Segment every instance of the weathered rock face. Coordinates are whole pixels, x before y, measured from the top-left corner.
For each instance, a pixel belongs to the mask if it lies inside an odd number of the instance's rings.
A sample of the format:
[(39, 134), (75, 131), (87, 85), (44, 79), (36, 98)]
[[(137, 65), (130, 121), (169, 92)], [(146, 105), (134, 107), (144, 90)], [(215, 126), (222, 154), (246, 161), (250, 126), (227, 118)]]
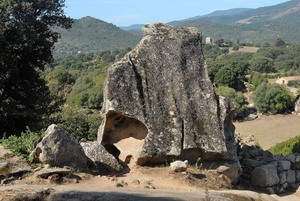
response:
[(176, 28), (160, 23), (154, 23), (143, 26), (143, 32), (144, 36), (140, 43), (119, 62), (115, 63), (109, 70), (104, 92), (104, 102), (102, 113), (104, 120), (98, 131), (98, 139), (103, 145), (110, 144), (116, 144), (126, 138), (134, 138), (142, 141), (132, 154), (137, 163), (142, 165), (177, 158), (193, 162), (199, 158), (216, 160), (221, 159), (236, 160), (236, 153), (234, 137), (234, 127), (231, 121), (234, 107), (229, 100), (215, 95), (212, 84), (209, 79), (206, 65), (201, 48), (202, 42), (201, 32), (194, 28)]
[(36, 147), (34, 151), (35, 160), (52, 166), (56, 166), (60, 167), (67, 166), (74, 168), (76, 170), (81, 171), (88, 172), (93, 169), (94, 165), (93, 161), (86, 156), (83, 149), (79, 143), (66, 131), (53, 124), (46, 129), (45, 136), (42, 140)]

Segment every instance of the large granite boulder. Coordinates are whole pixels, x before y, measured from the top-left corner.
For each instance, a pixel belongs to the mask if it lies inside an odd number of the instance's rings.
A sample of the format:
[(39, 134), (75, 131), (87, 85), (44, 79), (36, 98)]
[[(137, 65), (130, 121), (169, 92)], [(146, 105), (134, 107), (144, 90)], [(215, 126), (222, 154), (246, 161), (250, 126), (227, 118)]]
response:
[(76, 140), (76, 139), (71, 136), (68, 132), (54, 124), (51, 124), (45, 132), (45, 136), (40, 143), (38, 143), (33, 153), (35, 157), (35, 162), (41, 162), (45, 164), (49, 164), (51, 166), (62, 167), (67, 166), (77, 171), (90, 172), (94, 169), (94, 164), (92, 160), (86, 156), (84, 151), (80, 144)]
[(116, 146), (122, 153), (132, 148), (130, 144), (118, 148), (118, 143), (125, 139), (132, 138), (141, 142), (127, 155), (132, 155), (137, 164), (144, 165), (176, 159), (194, 162), (199, 158), (206, 160), (230, 160), (237, 161), (234, 134), (235, 127), (232, 123), (232, 116), (234, 112), (234, 105), (226, 98), (216, 96), (211, 82), (209, 78), (206, 64), (202, 50), (202, 34), (195, 28), (177, 28), (159, 23), (146, 24), (142, 29), (144, 36), (138, 45), (120, 61), (116, 63), (109, 69), (106, 83), (104, 89), (104, 102), (102, 110), (103, 121), (98, 132), (98, 140), (104, 145), (110, 144)]

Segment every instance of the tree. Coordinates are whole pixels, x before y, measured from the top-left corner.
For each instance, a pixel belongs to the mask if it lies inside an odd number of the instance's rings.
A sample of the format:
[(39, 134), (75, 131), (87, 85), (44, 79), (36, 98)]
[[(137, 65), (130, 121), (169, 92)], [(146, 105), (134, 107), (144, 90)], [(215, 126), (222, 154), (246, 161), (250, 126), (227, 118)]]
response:
[(239, 46), (236, 44), (235, 43), (232, 47), (233, 52), (234, 51), (238, 51), (239, 50)]
[(44, 118), (49, 114), (50, 110), (49, 106), (51, 102), (49, 95), (49, 91), (43, 78), (41, 78), (40, 73), (44, 68), (46, 64), (51, 62), (53, 58), (52, 51), (54, 44), (58, 41), (60, 34), (53, 29), (54, 27), (67, 28), (71, 28), (72, 23), (72, 19), (65, 16), (63, 10), (64, 4), (64, 0), (2, 0), (0, 3), (0, 89), (0, 138), (3, 133), (9, 134), (19, 134), (28, 126), (34, 130), (40, 128)]
[(276, 42), (275, 43), (276, 48), (277, 47), (285, 45), (285, 43), (281, 38), (277, 38)]
[(268, 42), (264, 42), (262, 45), (262, 47), (270, 47), (270, 44)]
[(250, 67), (252, 71), (254, 71), (262, 73), (267, 73), (276, 72), (275, 68), (274, 67), (274, 63), (273, 59), (265, 57), (254, 57), (250, 62)]
[(218, 85), (216, 86), (227, 86), (235, 89), (236, 90), (241, 91), (245, 89), (244, 82), (246, 81), (246, 77), (244, 76), (248, 73), (249, 65), (249, 64), (245, 62), (232, 62), (223, 67), (219, 69), (214, 78), (214, 82)]
[(294, 97), (292, 93), (282, 86), (278, 84), (263, 83), (254, 91), (253, 95), (253, 99), (258, 111), (265, 113), (269, 112), (273, 113), (280, 112), (284, 112), (288, 110), (294, 106), (295, 97)]
[(257, 72), (252, 72), (248, 80), (249, 83), (253, 85), (253, 86), (252, 90), (254, 90), (260, 85), (265, 82), (266, 83), (268, 83), (268, 79), (264, 76), (261, 74)]
[(215, 41), (215, 44), (219, 46), (219, 47), (223, 47), (224, 45), (224, 39), (219, 39)]

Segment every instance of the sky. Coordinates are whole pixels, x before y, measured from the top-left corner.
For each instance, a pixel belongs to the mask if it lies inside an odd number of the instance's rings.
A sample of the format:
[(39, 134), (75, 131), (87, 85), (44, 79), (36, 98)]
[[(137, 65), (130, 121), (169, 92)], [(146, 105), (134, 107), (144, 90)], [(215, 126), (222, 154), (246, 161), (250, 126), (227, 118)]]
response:
[(146, 24), (152, 22), (160, 22), (165, 23), (173, 21), (186, 19), (192, 17), (204, 15), (219, 10), (225, 10), (235, 8), (256, 8), (275, 5), (289, 1), (287, 0), (201, 0), (128, 0), (65, 0), (65, 6), (64, 10), (66, 15), (75, 19), (79, 19), (88, 16), (93, 17), (118, 26), (129, 26), (135, 24)]

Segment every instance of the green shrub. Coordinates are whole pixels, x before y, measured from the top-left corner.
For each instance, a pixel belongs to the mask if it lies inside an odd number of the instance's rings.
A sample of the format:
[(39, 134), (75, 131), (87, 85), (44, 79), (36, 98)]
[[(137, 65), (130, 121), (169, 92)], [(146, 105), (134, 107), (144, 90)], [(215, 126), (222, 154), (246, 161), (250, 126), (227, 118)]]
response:
[(260, 73), (256, 72), (252, 72), (250, 76), (248, 81), (250, 81), (248, 82), (254, 86), (250, 89), (253, 90), (255, 90), (258, 86), (265, 82), (266, 83), (268, 83), (268, 79), (263, 75)]
[(29, 156), (36, 146), (41, 140), (44, 134), (44, 130), (37, 133), (35, 132), (29, 131), (31, 130), (27, 127), (26, 131), (19, 136), (12, 135), (7, 138), (4, 138), (0, 140), (0, 144), (6, 148), (11, 150), (14, 155), (18, 156), (27, 161), (32, 161), (32, 160)]
[(269, 150), (272, 154), (283, 155), (285, 156), (286, 155), (294, 153), (300, 153), (300, 136), (296, 136), (296, 137), (289, 139), (280, 143), (278, 143), (270, 148)]
[(239, 46), (237, 45), (233, 45), (232, 48), (233, 51), (238, 51), (239, 50)]
[(66, 130), (66, 131), (80, 142), (90, 140), (88, 141), (93, 141), (97, 139), (97, 136), (98, 128), (101, 123), (101, 119), (98, 110), (82, 109), (73, 108), (69, 106), (63, 108), (62, 111), (51, 115), (52, 123), (56, 124), (60, 127)]
[(281, 113), (285, 112), (292, 108), (294, 105), (295, 98), (292, 93), (282, 86), (278, 84), (262, 83), (261, 85), (257, 87), (253, 94), (253, 99), (256, 106), (259, 112), (265, 113), (277, 111)]

